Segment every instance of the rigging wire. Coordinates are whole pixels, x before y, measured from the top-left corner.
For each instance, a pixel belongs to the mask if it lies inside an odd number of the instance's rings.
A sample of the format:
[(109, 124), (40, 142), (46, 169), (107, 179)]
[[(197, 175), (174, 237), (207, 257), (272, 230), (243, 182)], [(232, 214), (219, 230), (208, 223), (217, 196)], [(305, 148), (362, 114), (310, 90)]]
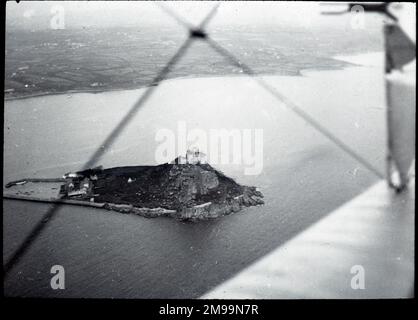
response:
[[(84, 165), (83, 170), (91, 168), (104, 154), (113, 144), (123, 130), (129, 123), (137, 113), (140, 108), (142, 107), (155, 91), (158, 85), (185, 54), (197, 37), (190, 34), (174, 55), (154, 78), (149, 85), (128, 112)], [(55, 217), (62, 204), (58, 203), (54, 203), (43, 216), (42, 218), (29, 233), (10, 258), (3, 267), (3, 278), (6, 279), (13, 267), (18, 264), (21, 259), (26, 253), (40, 235), (50, 221)], [(206, 15), (199, 26), (204, 26), (212, 19), (217, 8), (217, 6)]]
[[(189, 36), (186, 40), (173, 56), (156, 76), (128, 112), (84, 165), (83, 170), (91, 168), (98, 161), (117, 139), (120, 134), (135, 116), (140, 108), (145, 104), (158, 87), (158, 85), (185, 54), (190, 47), (194, 40), (199, 39), (206, 41), (211, 48), (219, 54), (224, 57), (232, 64), (239, 67), (250, 77), (282, 103), (329, 139), (344, 151), (363, 165), (380, 178), (384, 178), (384, 175), (372, 165), (329, 131), (313, 118), (276, 89), (257, 76), (255, 72), (231, 53), (207, 35), (204, 29), (217, 13), (220, 3), (215, 4), (210, 11), (196, 28), (167, 7), (157, 2), (155, 4), (189, 31)], [(48, 223), (55, 217), (62, 204), (56, 203), (49, 209), (26, 237), (22, 243), (3, 267), (3, 275), (4, 279), (8, 276), (13, 267), (18, 264), (20, 260), (43, 231)]]

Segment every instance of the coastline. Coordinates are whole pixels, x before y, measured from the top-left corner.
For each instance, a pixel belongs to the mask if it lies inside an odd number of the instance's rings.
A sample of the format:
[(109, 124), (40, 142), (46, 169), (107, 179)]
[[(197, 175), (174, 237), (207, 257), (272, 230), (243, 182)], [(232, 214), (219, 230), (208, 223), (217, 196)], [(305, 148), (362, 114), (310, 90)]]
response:
[[(158, 85), (131, 86), (112, 88), (101, 88), (91, 89), (91, 88), (71, 90), (52, 92), (40, 92), (24, 95), (8, 97), (4, 96), (4, 101), (9, 101), (22, 100), (32, 98), (51, 96), (85, 93), (96, 94), (108, 92), (131, 91), (143, 89)], [(356, 54), (344, 56), (340, 55), (332, 57), (332, 59), (342, 61), (348, 64), (346, 67), (319, 67), (303, 68), (299, 69), (297, 73), (281, 74), (283, 73), (269, 73), (257, 74), (258, 77), (271, 76), (292, 76), (296, 77), (305, 76), (306, 73), (326, 71), (341, 70), (348, 68), (362, 66), (357, 63), (342, 59), (340, 57), (351, 57), (360, 56), (369, 53), (360, 53)], [(241, 74), (206, 75), (194, 75), (171, 77), (165, 79), (159, 83), (178, 80), (195, 78), (196, 79), (214, 78), (233, 77), (238, 77), (249, 76), (243, 73)]]
[[(326, 140), (285, 109), (249, 77), (175, 81), (168, 85), (164, 83), (126, 129), (112, 151), (108, 150), (99, 163), (107, 168), (121, 165), (154, 164), (155, 134), (159, 128), (167, 128), (176, 133), (177, 120), (186, 120), (187, 129), (234, 128), (242, 129), (264, 128), (264, 150), (269, 151), (263, 159), (263, 173), (257, 176), (244, 175), (242, 166), (216, 166), (221, 171), (245, 185), (257, 185), (265, 195), (265, 205), (250, 207), (219, 219), (190, 223), (171, 218), (151, 219), (75, 205), (61, 205), (58, 214), (31, 250), (31, 256), (22, 260), (21, 270), (26, 273), (60, 262), (69, 274), (77, 274), (81, 285), (59, 293), (66, 296), (157, 298), (162, 287), (168, 297), (200, 296), (209, 288), (238, 271), (226, 268), (246, 265), (271, 251), (374, 183), (376, 178), (336, 149)], [(79, 170), (104, 137), (119, 121), (142, 91), (138, 90), (118, 93), (88, 94), (33, 99), (6, 103), (5, 117), (4, 182), (24, 177), (59, 177), (64, 172)], [(380, 106), (383, 99), (380, 69), (357, 67), (339, 71), (318, 72), (300, 77), (271, 77), (266, 80), (320, 121), (377, 166), (384, 162), (384, 112), (371, 107)], [(18, 245), (52, 204), (4, 199), (5, 258), (9, 258)], [(39, 295), (39, 286), (34, 286), (33, 281), (25, 280), (27, 297)], [(102, 288), (99, 293), (96, 286), (85, 287), (83, 283), (89, 283), (92, 274), (97, 274), (97, 285)], [(12, 278), (5, 286), (9, 295), (18, 292)], [(50, 283), (47, 272), (38, 282)], [(116, 263), (120, 277), (113, 278)], [(143, 290), (123, 291), (133, 286)], [(101, 286), (106, 281), (116, 286)], [(72, 248), (64, 251), (69, 242)], [(202, 279), (201, 274), (211, 274)], [(58, 294), (49, 290), (51, 296)], [(168, 269), (155, 268), (161, 265)]]
[[(11, 199), (66, 204), (71, 204), (105, 209), (126, 214), (134, 214), (149, 218), (164, 216), (184, 220), (205, 220), (219, 217), (240, 211), (242, 208), (264, 204), (263, 195), (257, 188), (237, 184), (233, 179), (227, 177), (209, 165), (196, 163), (175, 164), (178, 162), (152, 166), (119, 167), (104, 169), (100, 167), (66, 174), (61, 178), (25, 178), (9, 182), (5, 186), (9, 191), (3, 190), (3, 198)], [(204, 155), (188, 152), (188, 155), (193, 154), (195, 158)]]
[[(63, 171), (78, 170), (86, 157), (86, 153), (92, 151), (101, 139), (100, 135), (89, 135), (94, 131), (105, 133), (117, 123), (116, 119), (120, 118), (144, 92), (143, 89), (111, 91), (98, 94), (51, 95), (47, 97), (5, 102), (5, 150), (7, 169), (4, 181), (16, 180), (22, 176), (40, 177), (51, 176), (60, 176)], [(153, 153), (157, 145), (153, 138), (157, 127), (163, 126), (177, 131), (177, 125), (168, 119), (183, 119), (187, 118), (199, 123), (204, 118), (196, 112), (201, 109), (204, 115), (210, 115), (210, 107), (225, 115), (224, 119), (201, 122), (205, 129), (218, 126), (225, 128), (232, 126), (239, 127), (245, 123), (247, 127), (258, 126), (265, 126), (264, 119), (269, 121), (265, 129), (276, 131), (269, 126), (274, 122), (281, 123), (276, 104), (262, 98), (267, 93), (257, 85), (256, 79), (245, 76), (216, 77), (172, 79), (163, 81), (147, 105), (143, 110), (142, 116), (152, 121), (148, 124), (141, 122), (127, 129), (126, 136), (114, 150), (113, 157), (107, 157), (102, 164), (108, 167), (119, 166), (122, 160), (126, 165), (149, 164), (156, 164)], [(340, 102), (338, 97), (345, 92), (351, 95), (362, 96), (361, 88), (356, 88), (360, 84), (380, 87), (382, 68), (351, 67), (344, 70), (332, 70), (324, 72), (312, 72), (308, 71), (299, 77), (283, 76), (265, 76), (264, 80), (278, 88), (296, 103), (316, 110), (327, 109), (325, 102), (347, 108), (350, 103)], [(39, 151), (33, 144), (42, 146), (46, 136), (59, 151), (47, 165), (40, 155), (33, 157)], [(48, 119), (55, 119), (63, 129), (63, 136), (59, 139), (54, 139), (54, 130), (49, 126)], [(348, 87), (334, 88), (331, 83), (344, 81), (345, 77), (352, 74), (357, 80)], [(259, 125), (245, 115), (238, 112), (242, 105), (247, 106), (248, 112), (257, 112)], [(241, 88), (249, 88), (261, 98), (252, 99), (250, 95), (244, 100), (245, 93)], [(184, 87), (190, 88), (190, 92), (181, 99), (174, 99)], [(135, 150), (140, 144), (146, 147), (147, 151), (126, 153), (127, 150)], [(196, 110), (191, 113), (182, 106), (186, 105), (195, 106)], [(24, 121), (29, 124), (23, 128), (16, 126), (17, 121)], [(277, 144), (288, 147), (288, 140), (278, 140)], [(140, 140), (133, 138), (139, 129), (142, 133)], [(332, 129), (336, 120), (325, 119)], [(376, 95), (376, 106), (381, 104), (381, 95)], [(361, 108), (366, 114), (356, 112), (356, 115), (367, 116), (368, 109)], [(220, 168), (227, 171), (235, 166), (221, 166)], [(280, 131), (287, 129), (287, 124), (282, 122)], [(239, 95), (240, 98), (228, 99), (229, 95)], [(28, 135), (32, 137), (30, 142), (23, 138)], [(307, 95), (297, 94), (302, 89)], [(17, 155), (17, 159), (13, 159), (12, 154)], [(224, 111), (221, 105), (228, 106)], [(74, 132), (74, 123), (78, 129)], [(204, 93), (205, 99), (198, 92)], [(238, 174), (232, 170), (230, 174)], [(354, 139), (353, 143), (360, 143)], [(24, 158), (31, 158), (29, 162)]]
[(132, 205), (122, 204), (118, 204), (103, 202), (102, 203), (68, 199), (58, 198), (49, 198), (29, 196), (14, 194), (3, 194), (4, 199), (38, 202), (44, 203), (65, 204), (102, 209), (125, 214), (133, 214), (148, 218), (162, 217), (162, 216), (174, 218), (183, 221), (194, 221), (214, 219), (241, 211), (245, 207), (263, 205), (264, 203), (261, 199), (252, 197), (245, 192), (242, 194), (225, 203), (217, 203), (209, 202), (201, 204), (188, 208), (184, 208), (180, 211), (158, 207), (157, 208), (137, 207)]

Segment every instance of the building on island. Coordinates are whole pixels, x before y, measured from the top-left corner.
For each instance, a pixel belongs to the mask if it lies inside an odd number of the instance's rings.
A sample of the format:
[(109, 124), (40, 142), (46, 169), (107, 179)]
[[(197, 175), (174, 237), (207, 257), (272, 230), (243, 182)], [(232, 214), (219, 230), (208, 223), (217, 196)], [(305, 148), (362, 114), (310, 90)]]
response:
[(203, 164), (207, 163), (207, 157), (205, 153), (201, 152), (200, 152), (198, 148), (191, 148), (193, 149), (188, 149), (186, 153), (186, 157), (181, 155), (174, 160), (173, 159), (172, 164), (192, 164), (194, 165), (199, 164)]

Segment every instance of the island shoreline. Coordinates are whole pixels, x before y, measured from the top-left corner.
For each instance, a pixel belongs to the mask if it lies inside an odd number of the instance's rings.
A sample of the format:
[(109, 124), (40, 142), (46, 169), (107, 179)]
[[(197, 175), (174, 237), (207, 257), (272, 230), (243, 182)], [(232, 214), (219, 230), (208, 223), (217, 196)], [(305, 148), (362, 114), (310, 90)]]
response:
[[(195, 150), (188, 150), (185, 157), (179, 157), (171, 162), (155, 166), (139, 166), (117, 167), (105, 169), (101, 166), (81, 171), (67, 173), (61, 178), (29, 178), (12, 181), (4, 186), (9, 189), (13, 187), (18, 189), (7, 192), (3, 191), (3, 198), (10, 199), (85, 206), (105, 209), (126, 214), (134, 214), (149, 218), (165, 216), (181, 220), (206, 220), (223, 216), (240, 211), (244, 207), (256, 206), (264, 204), (263, 195), (258, 188), (240, 185), (205, 162), (205, 154)], [(42, 183), (56, 182), (60, 184), (45, 188), (33, 186)], [(18, 188), (24, 184), (27, 189), (28, 183), (32, 183), (26, 191)], [(49, 192), (59, 188), (59, 192)]]
[[(224, 204), (222, 205), (210, 203), (198, 205), (179, 211), (162, 208), (141, 208), (130, 205), (107, 203), (108, 202), (101, 203), (67, 199), (57, 198), (56, 199), (19, 195), (11, 195), (3, 194), (3, 199), (12, 200), (34, 202), (72, 205), (100, 209), (105, 209), (109, 211), (117, 212), (125, 214), (135, 214), (147, 218), (154, 218), (163, 216), (170, 217), (183, 221), (193, 221), (214, 219), (240, 211), (245, 207), (252, 206), (243, 201), (243, 195), (236, 197), (232, 203)], [(258, 203), (257, 205), (262, 205), (262, 203)]]

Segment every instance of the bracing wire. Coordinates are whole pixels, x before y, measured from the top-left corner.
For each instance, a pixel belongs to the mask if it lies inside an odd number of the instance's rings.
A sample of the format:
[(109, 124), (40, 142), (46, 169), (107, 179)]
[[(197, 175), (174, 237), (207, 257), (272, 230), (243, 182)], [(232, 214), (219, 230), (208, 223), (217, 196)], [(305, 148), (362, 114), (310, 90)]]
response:
[[(341, 140), (339, 139), (302, 109), (287, 98), (276, 89), (260, 78), (256, 76), (256, 73), (247, 65), (243, 63), (231, 53), (207, 35), (204, 29), (216, 14), (220, 3), (215, 4), (210, 11), (196, 28), (186, 21), (166, 6), (157, 3), (158, 7), (173, 18), (177, 23), (186, 28), (189, 32), (189, 36), (186, 40), (173, 56), (154, 78), (149, 86), (145, 90), (128, 112), (97, 149), (85, 164), (82, 169), (92, 168), (105, 153), (115, 142), (123, 130), (130, 122), (140, 109), (157, 89), (157, 85), (166, 78), (167, 75), (183, 56), (190, 47), (193, 42), (197, 37), (207, 42), (210, 47), (219, 54), (227, 59), (231, 64), (239, 67), (246, 74), (256, 81), (260, 86), (270, 93), (278, 100), (330, 140), (336, 145), (380, 178), (385, 176), (365, 159), (359, 155)], [(4, 266), (2, 271), (5, 279), (14, 266), (18, 264), (20, 260), (43, 231), (48, 223), (55, 217), (62, 204), (56, 203), (47, 211), (39, 222), (38, 222)]]
[[(174, 55), (153, 79), (149, 85), (123, 118), (96, 150), (83, 167), (83, 169), (91, 168), (105, 153), (117, 139), (123, 130), (130, 122), (137, 113), (140, 108), (142, 107), (155, 91), (161, 81), (165, 79), (167, 75), (178, 62), (185, 54), (195, 39), (191, 33), (190, 35), (180, 47)], [(18, 264), (21, 259), (33, 244), (35, 240), (39, 237), (49, 222), (55, 217), (61, 206), (61, 203), (54, 203), (43, 216), (42, 218), (29, 233), (10, 258), (5, 264), (3, 268), (3, 275), (4, 279), (9, 275), (14, 266)], [(213, 18), (215, 9), (212, 9), (202, 21), (200, 25), (205, 25)]]

